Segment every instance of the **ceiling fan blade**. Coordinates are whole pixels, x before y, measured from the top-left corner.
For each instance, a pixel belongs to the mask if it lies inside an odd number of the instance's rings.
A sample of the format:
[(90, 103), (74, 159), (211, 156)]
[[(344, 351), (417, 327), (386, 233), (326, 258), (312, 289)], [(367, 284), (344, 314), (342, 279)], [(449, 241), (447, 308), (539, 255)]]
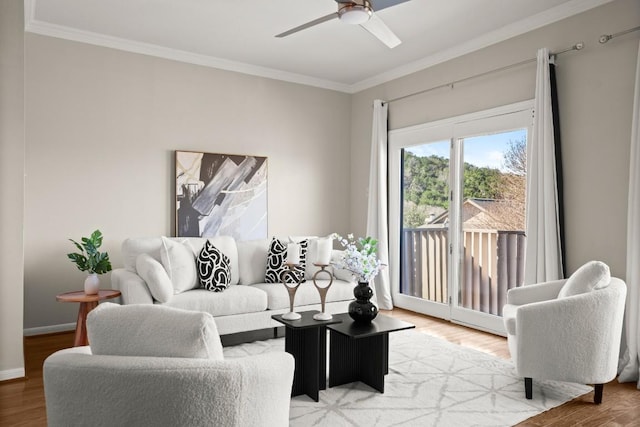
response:
[(401, 40), (392, 32), (380, 18), (374, 13), (368, 21), (360, 25), (364, 28), (370, 33), (390, 48), (393, 48), (401, 44)]
[(403, 3), (408, 1), (410, 0), (369, 0), (374, 11), (377, 11)]
[(330, 14), (316, 19), (284, 32), (275, 36), (275, 37), (280, 38), (285, 37), (292, 34), (311, 27), (336, 18), (340, 15), (336, 12)]

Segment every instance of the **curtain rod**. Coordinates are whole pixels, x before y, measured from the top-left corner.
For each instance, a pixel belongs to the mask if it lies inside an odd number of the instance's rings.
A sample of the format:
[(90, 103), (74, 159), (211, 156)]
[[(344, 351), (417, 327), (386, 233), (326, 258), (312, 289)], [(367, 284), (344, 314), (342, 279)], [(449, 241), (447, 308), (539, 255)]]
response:
[[(453, 88), (457, 84), (495, 73), (511, 69), (530, 63), (535, 62), (538, 58), (533, 58), (491, 70), (454, 81), (436, 86), (416, 92), (391, 99), (384, 103), (389, 103), (405, 99), (411, 97), (447, 87)], [(571, 51), (583, 49), (585, 43), (579, 42), (570, 47), (560, 51), (550, 53), (550, 57), (551, 57), (566, 53)]]
[(599, 43), (603, 44), (614, 38), (630, 33), (636, 31), (640, 30), (640, 26), (633, 28), (616, 33), (615, 34), (603, 35), (599, 38)]

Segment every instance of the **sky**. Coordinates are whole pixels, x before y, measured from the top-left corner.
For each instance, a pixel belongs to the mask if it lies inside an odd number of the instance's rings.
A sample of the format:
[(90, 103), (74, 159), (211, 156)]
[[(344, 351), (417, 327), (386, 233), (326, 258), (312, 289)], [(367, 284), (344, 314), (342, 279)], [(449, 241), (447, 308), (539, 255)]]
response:
[[(465, 138), (464, 151), (464, 161), (479, 167), (488, 167), (503, 170), (503, 154), (508, 148), (509, 141), (519, 140), (526, 137), (527, 129), (521, 129), (502, 133)], [(420, 157), (435, 155), (449, 159), (450, 154), (449, 141), (440, 141), (406, 148), (406, 150)]]

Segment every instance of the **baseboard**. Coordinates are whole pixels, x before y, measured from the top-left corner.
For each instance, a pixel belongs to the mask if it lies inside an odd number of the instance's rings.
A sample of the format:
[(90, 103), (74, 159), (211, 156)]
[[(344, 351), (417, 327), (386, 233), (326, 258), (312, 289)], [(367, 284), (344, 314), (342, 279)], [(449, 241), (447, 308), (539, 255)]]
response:
[(0, 371), (0, 381), (12, 380), (13, 379), (24, 378), (25, 376), (25, 369), (23, 368), (18, 368), (16, 369), (12, 369), (8, 370)]
[(76, 323), (68, 323), (66, 324), (62, 324), (46, 326), (30, 328), (23, 329), (23, 336), (31, 336), (40, 335), (59, 332), (74, 331), (76, 327)]

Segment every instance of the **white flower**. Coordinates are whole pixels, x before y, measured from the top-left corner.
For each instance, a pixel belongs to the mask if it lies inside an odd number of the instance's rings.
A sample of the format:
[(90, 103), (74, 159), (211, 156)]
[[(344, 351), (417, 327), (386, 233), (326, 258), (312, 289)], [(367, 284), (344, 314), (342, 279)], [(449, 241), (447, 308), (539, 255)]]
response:
[(370, 237), (362, 238), (355, 240), (353, 234), (348, 234), (346, 239), (335, 233), (333, 235), (341, 244), (345, 249), (339, 261), (334, 264), (339, 268), (345, 269), (355, 274), (360, 282), (370, 282), (378, 273), (382, 267), (382, 262), (376, 257), (377, 247), (377, 240)]

